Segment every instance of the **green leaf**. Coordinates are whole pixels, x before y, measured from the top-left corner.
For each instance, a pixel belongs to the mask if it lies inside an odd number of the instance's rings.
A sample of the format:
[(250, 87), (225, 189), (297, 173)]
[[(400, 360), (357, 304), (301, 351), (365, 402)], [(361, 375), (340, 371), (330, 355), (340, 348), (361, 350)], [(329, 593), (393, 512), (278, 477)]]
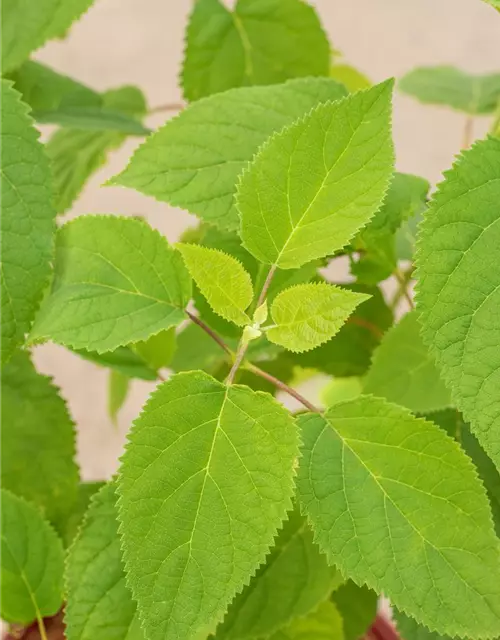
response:
[(333, 592), (331, 597), (339, 612), (343, 620), (344, 640), (358, 640), (358, 638), (364, 637), (369, 628), (375, 620), (377, 613), (378, 597), (376, 593), (365, 586), (359, 586), (350, 580)]
[(367, 76), (351, 65), (343, 63), (335, 63), (330, 68), (330, 77), (344, 84), (350, 93), (369, 88), (373, 85)]
[(1, 526), (2, 534), (1, 557), (1, 618), (7, 622), (28, 624), (37, 619), (56, 614), (62, 603), (63, 583), (63, 567), (64, 559), (62, 543), (48, 523), (44, 520), (38, 510), (32, 505), (2, 488), (1, 493)]
[(63, 37), (72, 23), (83, 15), (92, 4), (94, 0), (66, 0), (62, 2), (58, 0), (37, 0), (36, 4), (28, 0), (3, 0), (2, 5), (2, 68), (4, 74), (17, 67), (29, 57), (30, 53), (41, 47), (49, 39)]
[(418, 286), (416, 299), (419, 312), (424, 342), (430, 347), (446, 384), (451, 390), (455, 406), (461, 410), (481, 444), (496, 464), (500, 467), (500, 403), (497, 399), (500, 380), (500, 352), (497, 347), (500, 340), (500, 275), (495, 263), (500, 243), (500, 139), (489, 138), (475, 144), (471, 149), (463, 153), (438, 189), (420, 227), (419, 246), (416, 258)]
[(238, 0), (232, 13), (218, 0), (198, 0), (195, 4), (187, 29), (187, 40), (181, 78), (185, 98), (191, 101), (235, 87), (281, 83), (290, 78), (306, 76), (327, 76), (330, 56), (328, 40), (313, 8), (300, 0), (262, 0), (257, 3), (252, 0)]
[(500, 473), (480, 445), (475, 436), (471, 433), (470, 428), (464, 421), (460, 413), (454, 409), (449, 409), (430, 413), (424, 415), (425, 418), (432, 421), (447, 432), (451, 437), (456, 439), (473, 462), (488, 494), (497, 535), (500, 535)]
[(442, 409), (452, 405), (449, 391), (441, 380), (433, 358), (420, 337), (420, 326), (417, 316), (417, 311), (409, 313), (385, 335), (380, 345), (374, 352), (372, 363), (364, 382), (364, 392), (384, 397), (388, 400), (407, 407), (413, 412), (425, 413)]
[(321, 391), (321, 400), (326, 407), (330, 406), (338, 402), (355, 398), (362, 393), (362, 383), (360, 378), (356, 377), (343, 377), (338, 378), (333, 378)]
[[(72, 350), (79, 356), (102, 367), (109, 368), (125, 376), (132, 378), (137, 378), (145, 380), (156, 380), (158, 376), (157, 371), (150, 366), (138, 352), (128, 346), (126, 347), (118, 347), (117, 349), (100, 354), (94, 351), (90, 351), (82, 349), (78, 350)], [(162, 336), (164, 332), (159, 332), (154, 338)], [(136, 343), (143, 345), (148, 343)]]
[(291, 506), (294, 470), (298, 453), (297, 433), (291, 415), (268, 395), (240, 386), (227, 387), (206, 374), (197, 371), (175, 375), (155, 391), (132, 428), (119, 475), (119, 516), (128, 581), (138, 606), (148, 640), (190, 638), (211, 630), (221, 619), (229, 603), (248, 581), (268, 552), (277, 529)]
[(170, 366), (171, 369), (176, 372), (181, 372), (199, 369), (213, 374), (227, 356), (215, 342), (199, 327), (194, 324), (190, 324), (177, 335), (177, 348)]
[(76, 499), (79, 476), (78, 468), (75, 462), (75, 429), (65, 403), (51, 379), (36, 372), (26, 352), (17, 352), (2, 371), (1, 486), (27, 499), (43, 509), (45, 516), (55, 524), (69, 514)]
[[(170, 328), (152, 336), (148, 340), (136, 343), (132, 345), (133, 350), (137, 353), (148, 366), (156, 372), (160, 369), (167, 367), (171, 364), (176, 347), (176, 337), (175, 328)], [(154, 378), (158, 378), (157, 373)]]
[(69, 128), (74, 128), (82, 130), (97, 131), (113, 131), (125, 134), (137, 136), (144, 136), (150, 134), (151, 130), (145, 127), (138, 121), (128, 116), (116, 111), (94, 107), (76, 107), (71, 106), (60, 109), (56, 111), (40, 111), (33, 113), (33, 117), (41, 124), (53, 124)]
[(314, 259), (329, 255), (342, 248), (372, 217), (381, 205), (392, 174), (393, 152), (390, 130), (390, 104), (393, 81), (388, 81), (339, 101), (320, 105), (299, 121), (270, 138), (261, 148), (253, 161), (242, 175), (238, 188), (237, 199), (242, 221), (241, 234), (244, 246), (260, 261), (286, 268), (298, 267)]
[(444, 636), (435, 632), (430, 631), (427, 627), (419, 624), (412, 618), (393, 608), (393, 614), (400, 637), (404, 640), (451, 640), (450, 636)]
[(299, 418), (304, 443), (297, 486), (300, 498), (315, 531), (315, 540), (341, 572), (359, 584), (366, 584), (378, 593), (384, 592), (394, 605), (433, 630), (463, 637), (492, 637), (497, 634), (500, 621), (500, 565), (499, 542), (494, 533), (488, 499), (471, 462), (455, 443), (434, 424), (414, 417), (405, 409), (371, 396), (361, 396), (357, 399), (334, 405), (323, 415), (307, 414)]
[(490, 113), (494, 111), (500, 96), (500, 73), (496, 73), (484, 75), (473, 75), (451, 66), (439, 66), (435, 67), (425, 67), (414, 69), (402, 78), (399, 83), (399, 90), (416, 98), (423, 103), (445, 105), (457, 110), (476, 115)]
[(272, 133), (290, 124), (321, 102), (338, 99), (346, 95), (345, 87), (334, 81), (324, 78), (307, 78), (290, 81), (277, 86), (234, 89), (190, 105), (151, 136), (135, 152), (127, 168), (109, 182), (125, 186), (187, 210), (205, 220), (222, 228), (238, 229), (239, 217), (234, 201), (237, 179), (242, 170)]
[(314, 543), (312, 533), (306, 521), (297, 510), (292, 512), (278, 536), (274, 547), (267, 559), (266, 564), (261, 567), (248, 586), (235, 599), (231, 605), (222, 625), (217, 629), (216, 639), (238, 639), (267, 637), (296, 618), (302, 617), (309, 613), (328, 597), (333, 587), (341, 581), (341, 577), (335, 569), (327, 564), (325, 557)]
[[(47, 153), (51, 160), (56, 191), (58, 196), (56, 203), (58, 212), (62, 213), (69, 209), (81, 191), (89, 177), (106, 162), (108, 153), (120, 147), (126, 139), (126, 134), (115, 131), (93, 131), (77, 129), (63, 129), (58, 131), (51, 137), (46, 146)], [(146, 105), (143, 94), (137, 88), (127, 86), (105, 92), (102, 97), (103, 108), (118, 112), (124, 117), (139, 118), (143, 116), (146, 110)]]
[(241, 326), (248, 324), (252, 321), (245, 311), (251, 303), (253, 298), (253, 289), (251, 277), (238, 260), (227, 254), (217, 249), (213, 249), (193, 244), (177, 244), (176, 247), (183, 256), (188, 271), (213, 310), (227, 320)]
[(270, 640), (343, 640), (344, 636), (343, 629), (343, 622), (340, 613), (332, 602), (325, 602), (320, 605), (316, 611), (303, 618), (296, 620), (286, 627), (271, 636)]
[(179, 324), (184, 318), (184, 309), (190, 298), (190, 280), (180, 255), (171, 248), (166, 239), (142, 220), (109, 216), (92, 216), (86, 215), (65, 224), (58, 232), (56, 244), (55, 276), (51, 293), (42, 305), (31, 334), (31, 341), (47, 339), (77, 349), (82, 348), (99, 352), (110, 351), (129, 343), (144, 340), (160, 331)]
[(372, 297), (359, 306), (333, 339), (313, 350), (294, 357), (294, 361), (300, 366), (314, 368), (333, 376), (339, 377), (362, 376), (370, 366), (373, 349), (379, 344), (385, 330), (392, 325), (393, 319), (392, 313), (386, 304), (380, 291), (377, 287), (369, 287), (362, 285), (349, 285), (345, 287), (355, 292), (366, 293)]
[(27, 114), (28, 108), (20, 100), (18, 94), (7, 81), (1, 80), (1, 180), (2, 202), (1, 228), (2, 242), (1, 287), (2, 310), (1, 353), (3, 362), (9, 359), (16, 347), (22, 343), (34, 317), (50, 275), (50, 261), (52, 257), (55, 211), (52, 206), (52, 197), (50, 168), (31, 120)]
[(271, 308), (271, 316), (276, 326), (272, 326), (266, 333), (269, 340), (291, 351), (300, 352), (313, 349), (332, 338), (339, 330), (357, 306), (369, 298), (367, 294), (357, 293), (326, 283), (312, 283), (299, 285), (286, 289), (276, 296)]
[(83, 84), (65, 75), (59, 73), (47, 66), (32, 60), (28, 60), (8, 77), (14, 82), (14, 88), (22, 94), (22, 100), (30, 106), (33, 112), (42, 111), (57, 111), (60, 107), (77, 106), (89, 106), (100, 107), (103, 101), (100, 94)]
[(65, 521), (59, 523), (59, 528), (62, 532), (62, 538), (65, 547), (69, 548), (79, 531), (81, 523), (89, 506), (92, 496), (100, 490), (105, 483), (101, 481), (95, 481), (93, 482), (83, 482), (79, 484), (77, 491), (77, 497), (72, 509)]
[(117, 422), (117, 417), (120, 410), (127, 399), (130, 383), (130, 378), (115, 370), (111, 370), (109, 374), (108, 383), (108, 412), (111, 419), (115, 425)]
[[(114, 483), (108, 483), (93, 497), (82, 527), (68, 554), (65, 576), (67, 596), (67, 603), (65, 613), (66, 637), (70, 640), (122, 640), (126, 638), (140, 640), (144, 637), (135, 621), (136, 607), (126, 583), (118, 527), (115, 488)], [(136, 628), (135, 635), (130, 635), (130, 629), (133, 623)]]

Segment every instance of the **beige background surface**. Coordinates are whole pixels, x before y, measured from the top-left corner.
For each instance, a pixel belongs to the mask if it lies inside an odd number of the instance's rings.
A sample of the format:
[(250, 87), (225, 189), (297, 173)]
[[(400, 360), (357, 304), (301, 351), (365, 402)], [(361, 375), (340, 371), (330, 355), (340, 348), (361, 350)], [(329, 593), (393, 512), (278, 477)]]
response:
[[(500, 19), (489, 6), (479, 0), (317, 0), (311, 3), (316, 6), (333, 45), (344, 53), (346, 59), (377, 81), (393, 76), (398, 77), (415, 66), (448, 63), (473, 72), (486, 72), (500, 69)], [(72, 29), (67, 40), (51, 43), (37, 54), (37, 58), (99, 90), (126, 84), (137, 84), (145, 93), (151, 107), (181, 100), (177, 81), (182, 55), (184, 30), (191, 0), (96, 0), (95, 5)], [(106, 479), (115, 471), (127, 429), (154, 385), (138, 381), (133, 383), (132, 392), (120, 415), (118, 429), (112, 426), (107, 416), (106, 403), (107, 373), (54, 345), (45, 345), (36, 349), (35, 359), (40, 370), (53, 375), (69, 405), (78, 428), (78, 448), (84, 479)], [(437, 183), (442, 171), (450, 166), (461, 142), (464, 117), (440, 108), (425, 107), (404, 96), (395, 95), (394, 132), (398, 169), (419, 174)], [(109, 164), (90, 181), (70, 215), (93, 213), (143, 214), (173, 242), (183, 229), (195, 222), (192, 216), (129, 190), (100, 186), (105, 179), (122, 169), (135, 145), (132, 140), (111, 157)], [(482, 136), (487, 128), (487, 121), (481, 119), (476, 122), (475, 135)], [(166, 116), (156, 115), (149, 120), (150, 126), (159, 126)]]

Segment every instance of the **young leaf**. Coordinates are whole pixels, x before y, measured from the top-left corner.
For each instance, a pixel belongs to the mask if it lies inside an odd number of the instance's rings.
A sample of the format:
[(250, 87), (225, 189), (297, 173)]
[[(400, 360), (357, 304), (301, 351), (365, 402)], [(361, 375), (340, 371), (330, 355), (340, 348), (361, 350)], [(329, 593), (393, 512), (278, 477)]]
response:
[(332, 593), (331, 598), (340, 614), (343, 622), (344, 640), (356, 640), (365, 636), (369, 628), (375, 620), (377, 613), (378, 597), (376, 593), (365, 586), (359, 586), (349, 580)]
[(380, 345), (374, 353), (371, 367), (365, 379), (364, 392), (384, 397), (388, 400), (407, 407), (413, 412), (425, 413), (442, 409), (452, 405), (449, 391), (441, 380), (433, 358), (420, 338), (420, 326), (417, 316), (417, 311), (409, 313), (385, 335)]
[(175, 245), (183, 257), (188, 271), (213, 310), (227, 320), (241, 326), (250, 324), (251, 320), (245, 311), (251, 303), (253, 298), (253, 289), (251, 277), (238, 260), (219, 250), (192, 244), (180, 244)]
[(393, 151), (390, 129), (390, 104), (393, 81), (388, 81), (339, 101), (320, 105), (299, 121), (270, 138), (261, 148), (247, 170), (242, 175), (236, 195), (242, 221), (241, 232), (243, 244), (258, 260), (285, 268), (293, 268), (341, 249), (371, 218), (382, 203), (393, 169)]
[(49, 378), (36, 372), (26, 352), (17, 352), (2, 370), (1, 486), (27, 499), (43, 509), (45, 516), (55, 524), (68, 516), (76, 499), (79, 477), (78, 467), (75, 462), (75, 433), (73, 424), (65, 403)]
[(178, 324), (184, 319), (184, 309), (190, 298), (190, 280), (180, 255), (171, 248), (166, 239), (141, 220), (108, 216), (92, 216), (86, 215), (65, 224), (58, 232), (56, 245), (55, 277), (50, 296), (44, 301), (31, 333), (31, 341), (47, 339), (74, 348), (92, 350), (99, 352), (114, 350), (119, 346), (146, 339), (162, 330)]
[(294, 469), (298, 453), (297, 433), (291, 415), (268, 395), (239, 386), (227, 387), (206, 374), (197, 371), (175, 375), (154, 392), (131, 431), (118, 482), (119, 514), (128, 581), (143, 621), (146, 635), (150, 640), (190, 638), (203, 631), (210, 631), (221, 619), (229, 603), (248, 581), (265, 557), (278, 527), (291, 505)]
[(351, 65), (342, 63), (335, 63), (330, 68), (330, 77), (342, 83), (347, 88), (350, 93), (369, 88), (373, 85), (367, 76)]
[(306, 78), (290, 81), (281, 85), (265, 87), (247, 87), (228, 91), (190, 105), (151, 136), (135, 152), (127, 168), (109, 182), (132, 188), (175, 206), (181, 207), (205, 220), (222, 228), (237, 230), (239, 219), (234, 200), (238, 175), (272, 133), (282, 129), (320, 103), (346, 96), (345, 88), (335, 81), (324, 78)]
[(55, 615), (62, 604), (63, 584), (63, 567), (64, 559), (62, 543), (48, 523), (43, 519), (39, 511), (32, 505), (2, 488), (1, 493), (1, 525), (2, 533), (1, 558), (1, 618), (7, 622), (28, 624), (45, 616)]
[(481, 444), (496, 464), (500, 468), (500, 403), (498, 399), (498, 386), (500, 382), (500, 352), (497, 347), (500, 340), (500, 274), (496, 266), (500, 236), (499, 204), (500, 200), (500, 139), (489, 138), (475, 144), (471, 149), (463, 153), (438, 189), (420, 227), (419, 246), (416, 258), (418, 283), (417, 302), (424, 341), (431, 349), (447, 386), (451, 389), (454, 402), (464, 415)]
[(306, 521), (296, 509), (291, 514), (278, 536), (274, 547), (263, 566), (259, 570), (248, 586), (235, 599), (231, 605), (222, 625), (217, 630), (216, 639), (238, 639), (267, 637), (293, 620), (308, 614), (327, 598), (332, 590), (342, 579), (336, 570), (328, 565), (326, 558), (314, 543), (312, 533)]
[(370, 366), (373, 349), (379, 344), (383, 334), (393, 324), (393, 316), (378, 287), (369, 287), (361, 285), (348, 285), (344, 287), (355, 292), (370, 294), (370, 298), (359, 306), (333, 339), (309, 352), (294, 356), (295, 363), (302, 367), (313, 368), (333, 376), (340, 377), (362, 376)]
[(414, 69), (402, 78), (399, 83), (399, 90), (416, 98), (422, 103), (445, 105), (457, 110), (476, 115), (490, 113), (494, 111), (500, 97), (500, 73), (484, 75), (473, 75), (450, 66), (440, 66), (436, 67), (425, 67)]
[(123, 405), (126, 400), (128, 393), (131, 379), (115, 370), (111, 370), (109, 374), (108, 383), (108, 413), (113, 423), (116, 424), (118, 414)]
[(339, 378), (333, 378), (321, 391), (320, 397), (323, 403), (326, 407), (330, 406), (338, 402), (352, 399), (358, 396), (362, 393), (362, 379), (358, 377), (341, 377)]
[(190, 101), (235, 87), (250, 85), (264, 85), (280, 83), (290, 78), (305, 76), (327, 76), (330, 56), (329, 43), (313, 8), (301, 0), (264, 0), (256, 3), (252, 0), (238, 0), (232, 13), (218, 0), (198, 0), (195, 4), (187, 30), (187, 41), (181, 79), (185, 98)]
[[(73, 203), (90, 176), (106, 162), (108, 153), (120, 147), (126, 139), (126, 134), (115, 131), (93, 131), (77, 129), (63, 129), (58, 131), (51, 137), (46, 146), (47, 153), (52, 162), (55, 189), (57, 194), (56, 206), (59, 213), (65, 212)], [(105, 92), (102, 96), (103, 109), (109, 109), (131, 119), (140, 118), (146, 113), (146, 103), (143, 95), (137, 88), (127, 86)]]
[(13, 70), (28, 58), (31, 52), (41, 47), (47, 40), (64, 36), (71, 24), (83, 15), (92, 4), (94, 0), (66, 0), (62, 3), (58, 0), (39, 0), (28, 5), (18, 0), (3, 0), (2, 5), (2, 57), (1, 64), (3, 73)]
[(333, 603), (328, 601), (321, 604), (317, 610), (302, 618), (294, 621), (288, 626), (280, 630), (271, 636), (269, 640), (343, 640), (344, 638), (342, 617)]
[(140, 633), (136, 636), (127, 636), (136, 613), (136, 605), (126, 584), (118, 528), (115, 487), (114, 483), (107, 483), (93, 498), (79, 533), (69, 552), (66, 564), (65, 578), (67, 595), (67, 603), (65, 613), (66, 637), (70, 640), (83, 640), (87, 638), (95, 640), (121, 640), (125, 637), (136, 640), (141, 640), (145, 637)]
[(1, 288), (2, 310), (1, 352), (3, 363), (11, 356), (16, 346), (22, 343), (34, 317), (50, 274), (50, 261), (52, 256), (55, 212), (52, 205), (51, 179), (50, 168), (31, 120), (27, 115), (28, 109), (19, 99), (19, 95), (6, 80), (1, 80), (1, 180), (2, 202), (1, 228), (2, 242)]
[(269, 340), (291, 351), (301, 352), (313, 349), (332, 338), (339, 330), (357, 306), (370, 297), (365, 294), (355, 292), (325, 283), (300, 284), (286, 289), (275, 298), (271, 308), (271, 315), (275, 325), (265, 332)]
[(312, 524), (318, 544), (343, 574), (388, 596), (393, 604), (433, 630), (463, 637), (495, 637), (500, 623), (500, 563), (499, 542), (494, 533), (486, 494), (470, 461), (450, 438), (432, 423), (414, 417), (405, 409), (370, 396), (361, 396), (357, 399), (334, 405), (324, 415), (312, 414), (301, 416), (300, 423), (304, 443), (298, 479), (298, 493)]

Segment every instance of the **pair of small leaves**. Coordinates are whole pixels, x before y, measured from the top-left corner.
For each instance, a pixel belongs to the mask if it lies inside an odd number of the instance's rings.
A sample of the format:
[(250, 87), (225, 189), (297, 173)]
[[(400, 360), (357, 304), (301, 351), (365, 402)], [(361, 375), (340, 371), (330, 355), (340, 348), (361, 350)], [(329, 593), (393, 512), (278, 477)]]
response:
[(442, 66), (440, 67), (426, 67), (414, 69), (401, 79), (399, 83), (399, 89), (403, 92), (413, 96), (423, 103), (445, 105), (472, 115), (478, 115), (492, 113), (496, 108), (500, 99), (500, 72), (486, 75), (473, 75), (450, 66)]
[(87, 349), (99, 352), (110, 351), (120, 346), (140, 341), (178, 324), (184, 319), (184, 310), (191, 296), (191, 283), (180, 255), (169, 246), (167, 240), (143, 221), (109, 216), (85, 216), (68, 223), (58, 231), (56, 245), (55, 275), (52, 289), (41, 308), (31, 334), (32, 341), (47, 339), (78, 349)]
[[(272, 304), (271, 315), (275, 324), (265, 332), (269, 340), (292, 351), (303, 351), (312, 349), (322, 344), (335, 335), (358, 304), (366, 300), (368, 296), (364, 294), (351, 292), (325, 283), (297, 285), (286, 289), (277, 295)], [(241, 326), (250, 324), (251, 320), (245, 311), (251, 303), (254, 295), (250, 276), (236, 259), (220, 251), (197, 245), (180, 244), (178, 247), (194, 280), (214, 311), (227, 320)], [(260, 327), (260, 321), (256, 318), (257, 323)]]
[(190, 101), (235, 87), (250, 85), (264, 85), (280, 83), (290, 78), (305, 76), (327, 76), (330, 56), (329, 43), (313, 8), (301, 0), (264, 0), (256, 3), (252, 0), (238, 0), (233, 11), (228, 10), (220, 0), (197, 0), (187, 28), (187, 39), (181, 79), (185, 97)]
[(416, 300), (422, 326), (422, 336), (435, 358), (445, 383), (451, 390), (454, 402), (471, 424), (471, 429), (496, 465), (500, 468), (500, 402), (498, 398), (498, 388), (500, 381), (500, 354), (497, 347), (500, 340), (500, 321), (498, 311), (500, 300), (500, 278), (496, 267), (500, 242), (500, 139), (490, 138), (477, 143), (462, 155), (452, 169), (446, 173), (444, 182), (439, 186), (421, 225), (416, 259), (418, 283)]
[(1, 492), (1, 618), (5, 621), (15, 623), (28, 624), (45, 616), (55, 615), (61, 606), (63, 597), (63, 574), (64, 556), (62, 544), (53, 529), (42, 517), (37, 508), (3, 488)]
[(213, 631), (233, 597), (244, 586), (266, 556), (275, 534), (291, 505), (294, 471), (298, 454), (298, 439), (295, 424), (289, 413), (267, 395), (239, 386), (226, 387), (201, 371), (175, 375), (155, 391), (132, 429), (118, 479), (119, 514), (127, 575), (148, 639), (194, 637), (198, 633)]
[(319, 547), (343, 573), (359, 583), (365, 583), (379, 593), (384, 592), (394, 605), (430, 628), (446, 634), (475, 637), (495, 637), (500, 623), (500, 549), (493, 528), (486, 494), (470, 461), (441, 429), (429, 422), (414, 417), (403, 408), (370, 396), (361, 396), (353, 400), (333, 405), (324, 415), (306, 414), (299, 418), (303, 443), (297, 486), (300, 499), (313, 527)]
[(1, 130), (2, 149), (1, 160), (2, 211), (1, 221), (2, 243), (2, 273), (1, 277), (2, 323), (1, 344), (2, 362), (8, 360), (15, 348), (21, 344), (30, 327), (50, 275), (50, 261), (52, 257), (55, 211), (52, 205), (51, 174), (49, 163), (38, 140), (38, 135), (28, 115), (28, 107), (21, 102), (19, 95), (6, 80), (1, 80), (2, 123)]

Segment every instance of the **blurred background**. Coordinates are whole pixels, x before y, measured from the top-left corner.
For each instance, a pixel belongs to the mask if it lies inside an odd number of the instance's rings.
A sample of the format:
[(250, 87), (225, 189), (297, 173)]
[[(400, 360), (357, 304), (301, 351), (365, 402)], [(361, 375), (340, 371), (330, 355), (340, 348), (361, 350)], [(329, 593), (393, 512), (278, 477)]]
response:
[[(476, 0), (308, 0), (316, 7), (332, 45), (343, 53), (345, 61), (360, 69), (375, 83), (393, 75), (396, 79), (416, 66), (450, 64), (471, 72), (483, 73), (498, 70), (500, 63), (500, 23), (488, 5)], [(178, 78), (183, 52), (184, 32), (192, 2), (187, 0), (97, 0), (89, 12), (71, 29), (66, 40), (50, 43), (36, 54), (35, 58), (99, 91), (129, 84), (138, 86), (147, 97), (149, 108), (182, 101)], [(45, 345), (35, 348), (35, 361), (40, 371), (53, 376), (67, 402), (78, 427), (78, 454), (84, 480), (106, 479), (114, 473), (131, 422), (137, 415), (154, 384), (135, 380), (116, 426), (112, 425), (107, 412), (107, 372), (55, 345)], [(393, 127), (398, 170), (423, 176), (435, 184), (460, 149), (464, 125), (464, 116), (444, 108), (425, 106), (395, 92)], [(101, 186), (107, 178), (119, 172), (140, 140), (129, 137), (121, 149), (110, 156), (107, 166), (93, 176), (66, 218), (86, 213), (114, 213), (124, 215), (142, 214), (173, 243), (185, 229), (196, 224), (196, 219), (187, 213), (123, 188)], [(155, 129), (176, 112), (172, 111), (152, 114), (145, 123)], [(482, 137), (488, 129), (488, 119), (477, 118), (474, 123), (474, 137)]]

